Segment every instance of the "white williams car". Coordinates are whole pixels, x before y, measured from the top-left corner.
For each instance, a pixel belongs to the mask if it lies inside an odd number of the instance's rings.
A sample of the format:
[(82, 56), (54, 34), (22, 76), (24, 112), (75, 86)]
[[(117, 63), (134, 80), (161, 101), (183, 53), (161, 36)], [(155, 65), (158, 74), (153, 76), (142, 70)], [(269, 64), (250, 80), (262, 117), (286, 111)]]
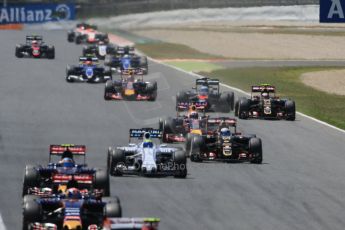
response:
[(93, 55), (102, 60), (104, 60), (106, 55), (116, 55), (117, 53), (117, 47), (112, 44), (106, 44), (102, 41), (97, 44), (94, 44), (86, 46), (83, 47), (83, 56), (92, 55)]
[[(121, 176), (124, 174), (129, 174), (149, 176), (173, 176), (177, 178), (185, 178), (187, 174), (186, 156), (184, 151), (179, 148), (169, 147), (165, 144), (155, 144), (151, 139), (161, 139), (162, 135), (161, 130), (149, 128), (144, 128), (142, 129), (130, 129), (130, 142), (127, 146), (115, 147), (109, 147), (108, 154), (107, 165), (110, 175), (117, 176)], [(132, 138), (138, 139), (142, 139), (142, 141), (138, 143), (131, 143)]]

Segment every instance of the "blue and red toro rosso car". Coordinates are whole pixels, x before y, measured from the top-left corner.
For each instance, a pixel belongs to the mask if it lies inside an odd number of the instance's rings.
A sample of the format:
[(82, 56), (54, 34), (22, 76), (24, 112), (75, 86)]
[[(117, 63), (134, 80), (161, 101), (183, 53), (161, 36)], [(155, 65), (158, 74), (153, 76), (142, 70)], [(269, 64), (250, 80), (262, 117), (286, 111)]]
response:
[(122, 216), (121, 206), (118, 198), (102, 198), (86, 191), (83, 191), (76, 188), (69, 188), (65, 193), (53, 194), (49, 196), (41, 197), (29, 195), (26, 195), (23, 200), (23, 229), (28, 230), (36, 229), (43, 230), (59, 229), (80, 230), (102, 229), (104, 219), (109, 218), (117, 218)]
[[(72, 180), (77, 182), (78, 187), (90, 189), (97, 189), (102, 191), (105, 196), (110, 196), (109, 177), (105, 170), (93, 168), (87, 168), (86, 159), (86, 147), (83, 145), (78, 145), (67, 144), (63, 145), (51, 145), (50, 147), (49, 162), (47, 166), (35, 165), (37, 166), (27, 165), (25, 171), (23, 185), (23, 196), (29, 193), (30, 189), (37, 187), (41, 188), (46, 187), (52, 188), (54, 190), (65, 190), (68, 182)], [(56, 163), (51, 161), (53, 156), (57, 156), (61, 159)], [(76, 157), (83, 158), (83, 162), (77, 163), (74, 158), (78, 158)]]

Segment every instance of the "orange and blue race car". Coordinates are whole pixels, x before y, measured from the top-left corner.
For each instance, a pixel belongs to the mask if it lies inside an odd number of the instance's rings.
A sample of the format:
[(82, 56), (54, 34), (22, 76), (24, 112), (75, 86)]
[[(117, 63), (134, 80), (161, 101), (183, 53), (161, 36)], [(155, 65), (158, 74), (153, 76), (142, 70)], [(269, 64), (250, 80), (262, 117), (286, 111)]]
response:
[(24, 44), (17, 44), (15, 50), (15, 56), (19, 58), (27, 57), (38, 58), (43, 58), (54, 59), (55, 57), (55, 47), (52, 45), (48, 45), (44, 43), (43, 38), (42, 36), (34, 35), (30, 35), (26, 36), (26, 43)]
[[(177, 117), (169, 117), (165, 119), (159, 119), (159, 129), (162, 130), (163, 136), (162, 140), (166, 143), (185, 142), (188, 135), (201, 135), (204, 131), (206, 119), (209, 117), (204, 114), (197, 111), (202, 107), (203, 109), (205, 106), (203, 103), (199, 102), (195, 104), (194, 103), (190, 104), (184, 104), (182, 108), (182, 105), (177, 112)], [(188, 110), (185, 109), (188, 108)], [(181, 110), (184, 109), (184, 111)]]
[(201, 78), (200, 79), (196, 79), (195, 86), (192, 90), (182, 91), (177, 93), (176, 98), (176, 111), (191, 103), (197, 104), (201, 103), (205, 105), (199, 109), (205, 110), (208, 112), (222, 112), (227, 113), (234, 109), (234, 92), (220, 92), (219, 79)]

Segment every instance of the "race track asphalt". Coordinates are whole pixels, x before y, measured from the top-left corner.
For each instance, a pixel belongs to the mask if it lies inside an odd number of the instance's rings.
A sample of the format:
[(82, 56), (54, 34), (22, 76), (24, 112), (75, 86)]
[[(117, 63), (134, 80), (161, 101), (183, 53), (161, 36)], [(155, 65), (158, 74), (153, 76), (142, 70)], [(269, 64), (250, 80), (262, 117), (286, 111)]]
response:
[[(296, 122), (255, 120), (239, 121), (239, 129), (248, 133), (254, 133), (263, 139), (264, 161), (263, 165), (210, 163), (188, 163), (189, 174), (187, 179), (127, 177), (117, 178), (111, 177), (111, 192), (121, 199), (124, 216), (156, 216), (161, 218), (161, 229), (233, 229), (237, 230), (260, 229), (264, 230), (319, 229), (344, 229), (345, 189), (345, 134), (306, 118), (298, 116)], [(158, 118), (174, 114), (174, 95), (181, 89), (191, 88), (194, 81), (193, 77), (157, 63), (150, 63), (150, 73), (147, 79), (157, 80), (159, 89), (158, 101), (154, 102), (107, 102), (103, 100), (103, 84), (67, 84), (64, 78), (66, 65), (76, 63), (82, 47), (67, 43), (66, 38), (66, 31), (34, 31), (42, 34), (47, 42), (56, 45), (56, 60), (17, 59), (14, 55), (15, 44), (23, 42), (26, 34), (32, 31), (0, 31), (0, 135), (0, 213), (8, 230), (17, 230), (21, 228), (21, 195), (23, 170), (26, 164), (47, 164), (49, 144), (71, 143), (87, 145), (89, 167), (106, 167), (106, 148), (111, 145), (119, 145), (127, 143), (129, 128), (157, 125)]]

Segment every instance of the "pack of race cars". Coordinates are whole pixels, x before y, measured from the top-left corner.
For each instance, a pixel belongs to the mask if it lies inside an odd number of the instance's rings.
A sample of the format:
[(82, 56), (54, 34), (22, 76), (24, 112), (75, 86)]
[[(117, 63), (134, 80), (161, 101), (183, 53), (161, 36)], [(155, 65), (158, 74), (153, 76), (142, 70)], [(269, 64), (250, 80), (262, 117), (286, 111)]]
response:
[[(120, 200), (117, 196), (111, 197), (110, 184), (110, 176), (134, 175), (150, 177), (167, 177), (184, 178), (188, 177), (187, 160), (198, 163), (205, 161), (246, 162), (254, 164), (261, 164), (263, 160), (262, 140), (254, 134), (241, 133), (237, 131), (238, 120), (226, 115), (212, 114), (211, 112), (228, 113), (234, 110), (234, 115), (242, 120), (251, 118), (296, 120), (295, 102), (290, 99), (281, 99), (275, 95), (277, 89), (269, 84), (252, 85), (250, 98), (240, 97), (235, 101), (234, 92), (224, 92), (220, 90), (220, 83), (218, 79), (200, 78), (195, 80), (195, 87), (177, 93), (175, 108), (178, 115), (159, 119), (157, 128), (148, 127), (138, 128), (129, 127), (129, 145), (108, 147), (105, 169), (89, 168), (86, 163), (86, 146), (70, 144), (50, 145), (49, 152), (49, 163), (45, 165), (27, 165), (24, 170), (23, 189), (23, 230), (42, 229), (74, 229), (78, 230), (105, 229), (158, 229), (159, 218), (123, 218)], [(119, 46), (109, 43), (108, 35), (97, 31), (97, 27), (84, 23), (79, 23), (74, 30), (68, 31), (67, 40), (79, 44), (85, 44), (78, 64), (66, 66), (66, 81), (70, 83), (80, 82), (95, 83), (105, 83), (104, 100), (119, 100), (156, 101), (158, 97), (158, 85), (156, 81), (148, 81), (144, 79), (148, 71), (148, 57), (137, 55), (133, 46)], [(42, 36), (31, 35), (26, 37), (26, 44), (16, 46), (15, 55), (19, 58), (26, 57), (55, 59), (55, 47), (44, 43)], [(104, 60), (102, 66), (99, 60)]]

